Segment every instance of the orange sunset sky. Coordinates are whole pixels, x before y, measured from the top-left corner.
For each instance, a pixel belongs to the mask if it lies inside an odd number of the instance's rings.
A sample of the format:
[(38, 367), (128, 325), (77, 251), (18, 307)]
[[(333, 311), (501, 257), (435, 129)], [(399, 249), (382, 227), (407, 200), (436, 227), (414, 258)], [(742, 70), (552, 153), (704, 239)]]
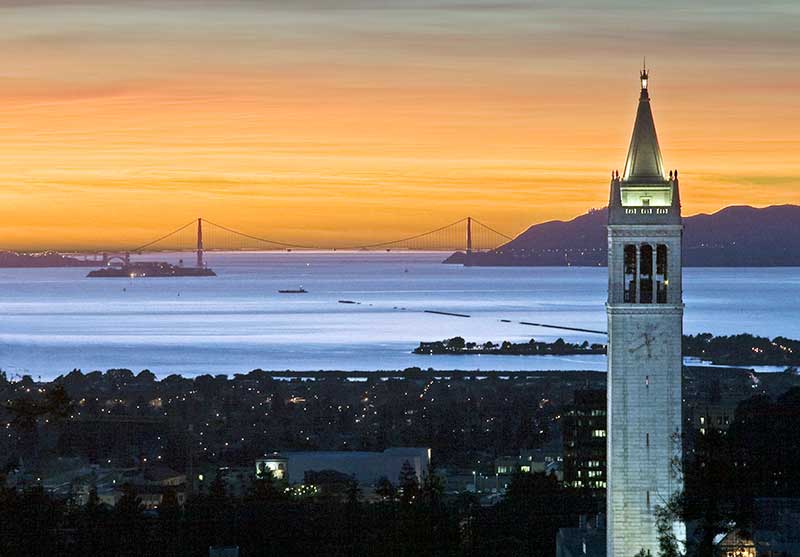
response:
[(105, 248), (137, 245), (199, 216), (252, 233), (289, 241), (329, 244), (384, 240), (433, 228), (469, 214), (510, 235), (543, 220), (569, 218), (606, 203), (610, 170), (622, 170), (638, 99), (638, 71), (645, 54), (650, 68), (652, 104), (666, 167), (680, 169), (684, 214), (713, 211), (730, 204), (800, 204), (800, 2), (571, 2), (493, 0), (164, 0), (158, 1), (0, 0), (0, 248)]

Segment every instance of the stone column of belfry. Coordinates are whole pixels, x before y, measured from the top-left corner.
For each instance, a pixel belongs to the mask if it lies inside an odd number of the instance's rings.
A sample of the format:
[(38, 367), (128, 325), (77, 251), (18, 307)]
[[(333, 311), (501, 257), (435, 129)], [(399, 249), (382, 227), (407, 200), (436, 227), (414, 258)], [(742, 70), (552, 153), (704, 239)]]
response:
[[(633, 557), (643, 549), (655, 557), (660, 553), (655, 511), (682, 489), (681, 422), (682, 323), (683, 317), (681, 254), (682, 225), (677, 171), (665, 174), (650, 105), (647, 69), (641, 72), (641, 93), (632, 137), (622, 177), (618, 172), (612, 175), (609, 208), (608, 241), (608, 297), (607, 308), (609, 339), (608, 354), (607, 497), (607, 557)], [(672, 525), (678, 537), (684, 536), (682, 524)]]

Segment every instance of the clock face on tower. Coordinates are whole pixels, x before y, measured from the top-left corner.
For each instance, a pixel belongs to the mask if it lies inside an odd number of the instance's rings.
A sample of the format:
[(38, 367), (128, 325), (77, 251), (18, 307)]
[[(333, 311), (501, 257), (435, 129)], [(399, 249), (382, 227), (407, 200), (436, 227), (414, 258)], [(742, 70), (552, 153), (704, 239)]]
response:
[(641, 332), (635, 335), (633, 345), (629, 350), (629, 352), (633, 353), (642, 352), (648, 359), (653, 357), (654, 344), (658, 334), (658, 329), (653, 324), (645, 327)]

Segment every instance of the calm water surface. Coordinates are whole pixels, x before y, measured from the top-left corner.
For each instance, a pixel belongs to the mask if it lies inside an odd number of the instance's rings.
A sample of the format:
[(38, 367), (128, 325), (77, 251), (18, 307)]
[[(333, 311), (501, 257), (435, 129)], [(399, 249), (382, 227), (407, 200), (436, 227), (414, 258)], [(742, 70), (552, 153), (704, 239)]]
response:
[[(565, 338), (574, 341), (604, 342), (604, 336), (539, 328), (499, 320), (528, 321), (605, 330), (606, 268), (469, 268), (440, 264), (443, 254), (361, 253), (291, 253), (208, 254), (208, 262), (220, 276), (211, 278), (87, 279), (87, 269), (0, 269), (0, 368), (12, 373), (31, 373), (48, 379), (77, 367), (86, 371), (113, 367), (148, 368), (158, 375), (245, 372), (252, 369), (343, 370), (401, 369), (410, 366), (474, 370), (605, 369), (605, 357), (417, 356), (410, 353), (420, 340), (435, 340), (460, 335), (471, 341), (492, 341)], [(800, 338), (800, 268), (740, 269), (691, 269), (685, 269), (685, 332), (743, 333)], [(302, 286), (310, 292), (302, 295), (277, 294), (277, 290)], [(428, 314), (424, 309), (472, 315), (465, 318)], [(353, 300), (360, 304), (340, 304), (338, 300)], [(175, 261), (177, 256), (158, 256)]]

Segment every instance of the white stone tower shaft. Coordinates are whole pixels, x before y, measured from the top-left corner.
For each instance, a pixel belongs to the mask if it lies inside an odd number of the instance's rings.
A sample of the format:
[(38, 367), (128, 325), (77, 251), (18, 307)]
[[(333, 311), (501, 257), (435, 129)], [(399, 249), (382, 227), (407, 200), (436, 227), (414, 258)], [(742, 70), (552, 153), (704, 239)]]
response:
[(607, 308), (609, 339), (608, 352), (607, 495), (607, 557), (633, 557), (642, 550), (658, 556), (659, 546), (655, 510), (682, 488), (681, 421), (682, 323), (683, 317), (681, 253), (682, 226), (677, 171), (665, 177), (647, 89), (647, 70), (641, 73), (642, 87), (631, 143), (623, 175), (612, 174), (608, 232), (608, 297)]

